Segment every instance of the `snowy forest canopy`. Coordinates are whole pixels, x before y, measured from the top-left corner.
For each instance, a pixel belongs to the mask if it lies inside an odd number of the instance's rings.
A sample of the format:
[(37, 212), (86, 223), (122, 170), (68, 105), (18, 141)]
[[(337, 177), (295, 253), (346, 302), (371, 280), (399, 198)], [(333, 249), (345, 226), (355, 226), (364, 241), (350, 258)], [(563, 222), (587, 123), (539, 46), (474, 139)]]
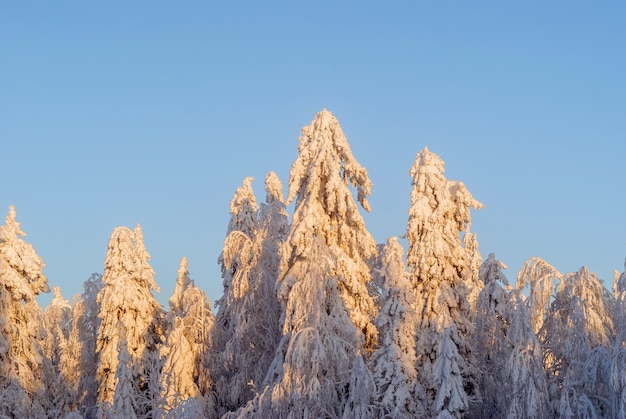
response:
[[(213, 314), (210, 301), (189, 276), (187, 258), (182, 259), (167, 312), (151, 293), (158, 288), (140, 227), (117, 227), (110, 236), (102, 275), (94, 274), (84, 282), (82, 294), (69, 303), (56, 286), (51, 304), (42, 311), (35, 297), (50, 291), (42, 260), (27, 241), (12, 206), (0, 231), (0, 417), (69, 418), (336, 418), (467, 417), (471, 418), (626, 417), (626, 273), (615, 272), (613, 290), (607, 290), (595, 274), (584, 268), (564, 275), (539, 257), (526, 261), (512, 286), (503, 271), (507, 267), (492, 254), (483, 259), (476, 235), (471, 232), (471, 210), (483, 207), (461, 182), (445, 179), (443, 159), (425, 148), (418, 153), (410, 172), (412, 190), (409, 199), (405, 249), (396, 236), (378, 245), (366, 227), (361, 211), (369, 211), (368, 199), (372, 184), (364, 167), (356, 160), (336, 118), (324, 109), (302, 130), (296, 159), (291, 168), (286, 199), (280, 179), (271, 171), (265, 179), (266, 199), (259, 204), (248, 177), (234, 193), (220, 262), (224, 291)], [(291, 217), (286, 211), (295, 202)]]

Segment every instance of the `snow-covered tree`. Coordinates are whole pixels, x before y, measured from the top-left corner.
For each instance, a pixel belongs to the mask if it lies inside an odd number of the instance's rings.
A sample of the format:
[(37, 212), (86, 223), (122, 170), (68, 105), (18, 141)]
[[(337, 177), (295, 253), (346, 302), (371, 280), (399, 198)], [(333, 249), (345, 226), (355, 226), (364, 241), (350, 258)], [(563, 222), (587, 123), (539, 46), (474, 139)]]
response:
[[(602, 372), (598, 367), (610, 365), (607, 361), (598, 358), (608, 354), (608, 349), (612, 347), (614, 329), (612, 303), (606, 300), (612, 298), (595, 275), (583, 266), (578, 272), (567, 274), (551, 306), (550, 314), (546, 318), (538, 335), (544, 348), (544, 366), (553, 385), (559, 391), (551, 396), (559, 401), (559, 410), (564, 417), (582, 417), (594, 412), (591, 416), (603, 416), (610, 408), (608, 388), (601, 389), (596, 380), (604, 380), (603, 376), (608, 376), (608, 372)], [(585, 368), (586, 362), (591, 355), (595, 358), (589, 366), (596, 369), (593, 374)], [(589, 394), (593, 389), (605, 394)], [(604, 348), (603, 352), (593, 349)]]
[(526, 303), (529, 307), (531, 324), (535, 333), (539, 332), (550, 310), (551, 301), (556, 295), (562, 285), (563, 275), (551, 265), (542, 258), (534, 257), (525, 262), (519, 272), (516, 283), (517, 289), (524, 290), (527, 286), (529, 289), (529, 296)]
[(58, 366), (60, 358), (60, 347), (69, 337), (71, 326), (71, 307), (68, 301), (63, 298), (60, 287), (56, 286), (53, 289), (53, 298), (44, 313), (43, 322), (47, 334), (46, 347), (46, 356), (52, 361), (53, 365)]
[(501, 397), (501, 389), (506, 377), (505, 367), (510, 352), (507, 337), (508, 328), (507, 307), (510, 285), (502, 270), (508, 268), (505, 264), (495, 258), (493, 252), (482, 264), (479, 270), (479, 277), (484, 285), (477, 299), (475, 313), (475, 325), (471, 343), (472, 349), (475, 354), (478, 368), (480, 372), (478, 383), (482, 401), (471, 407), (471, 416), (479, 418), (491, 417), (495, 418), (504, 417), (506, 413), (506, 398)]
[(614, 275), (614, 280), (613, 293), (616, 301), (615, 312), (617, 331), (617, 337), (614, 344), (612, 357), (610, 382), (611, 392), (611, 399), (612, 413), (614, 417), (626, 417), (626, 259), (624, 262), (624, 271), (621, 275), (616, 271)]
[(97, 341), (98, 365), (97, 371), (98, 391), (98, 403), (113, 403), (117, 387), (118, 353), (120, 349), (120, 331), (122, 327), (130, 360), (129, 365), (133, 375), (134, 388), (137, 392), (133, 397), (145, 411), (135, 412), (139, 415), (150, 412), (152, 401), (159, 398), (159, 390), (153, 387), (158, 378), (158, 346), (162, 340), (163, 311), (150, 290), (159, 290), (153, 278), (154, 272), (149, 264), (149, 255), (144, 247), (142, 230), (137, 226), (133, 231), (124, 226), (115, 228), (110, 239), (104, 266), (103, 286), (97, 296), (100, 322)]
[(98, 315), (99, 311), (97, 301), (97, 295), (102, 287), (102, 275), (94, 272), (88, 280), (83, 283), (83, 292), (80, 297), (72, 306), (72, 312), (70, 332), (68, 339), (61, 346), (61, 353), (59, 365), (60, 380), (63, 384), (66, 392), (66, 408), (72, 411), (81, 412), (83, 416), (90, 417), (96, 404), (97, 387), (96, 378), (97, 359), (96, 348), (96, 341), (99, 322)]
[(43, 350), (41, 344), (44, 334), (42, 323), (42, 313), (35, 297), (42, 292), (49, 292), (48, 281), (43, 273), (44, 263), (33, 247), (21, 238), (26, 236), (16, 219), (15, 208), (11, 206), (5, 220), (5, 224), (0, 229), (0, 414), (13, 415), (17, 417), (43, 417), (46, 406), (42, 381)]
[(199, 289), (189, 277), (187, 258), (183, 257), (180, 264), (174, 292), (169, 301), (170, 310), (167, 315), (166, 320), (169, 330), (166, 342), (162, 350), (164, 361), (161, 377), (163, 412), (170, 415), (174, 414), (178, 417), (183, 405), (188, 411), (193, 406), (199, 418), (203, 410), (207, 416), (214, 411), (214, 401), (211, 392), (211, 379), (205, 364), (207, 353), (211, 349), (210, 336), (214, 321), (209, 302), (204, 292)]
[(380, 298), (382, 307), (376, 321), (379, 334), (380, 347), (371, 355), (370, 362), (377, 390), (377, 407), (379, 416), (388, 415), (395, 418), (425, 416), (424, 406), (419, 403), (424, 398), (417, 380), (417, 371), (415, 367), (417, 359), (415, 351), (417, 318), (413, 305), (416, 299), (415, 293), (408, 276), (403, 258), (404, 250), (396, 237), (390, 237), (380, 253), (381, 267), (374, 275), (377, 283), (382, 290)]
[(444, 175), (444, 162), (436, 155), (425, 148), (417, 154), (410, 172), (412, 180), (411, 204), (407, 229), (408, 248), (407, 261), (411, 281), (417, 294), (416, 305), (419, 322), (416, 346), (418, 377), (425, 390), (425, 404), (428, 416), (447, 415), (458, 417), (467, 412), (476, 394), (476, 378), (477, 372), (469, 341), (472, 332), (471, 307), (468, 298), (472, 293), (468, 286), (475, 283), (476, 274), (471, 271), (477, 261), (476, 248), (468, 249), (463, 244), (463, 235), (469, 234), (470, 208), (478, 209), (482, 207), (460, 182), (448, 181)]
[(548, 385), (543, 366), (543, 355), (541, 346), (533, 330), (525, 300), (520, 290), (516, 289), (510, 293), (506, 311), (506, 320), (508, 324), (507, 335), (507, 340), (511, 349), (505, 368), (505, 377), (501, 390), (497, 393), (501, 396), (506, 394), (506, 417), (511, 419), (522, 418), (535, 418), (539, 419), (553, 416), (555, 412), (549, 407)]
[(133, 371), (133, 363), (127, 347), (126, 334), (125, 327), (121, 321), (118, 323), (120, 334), (118, 341), (118, 360), (115, 373), (116, 385), (113, 401), (111, 415), (112, 418), (138, 419), (137, 411), (140, 411), (140, 401), (138, 397), (139, 392)]
[(303, 129), (298, 149), (299, 154), (291, 169), (287, 203), (296, 200), (292, 224), (285, 245), (284, 262), (277, 286), (280, 301), (284, 309), (282, 317), (282, 338), (276, 351), (276, 355), (265, 381), (266, 386), (242, 415), (293, 417), (340, 417), (357, 394), (351, 394), (351, 385), (367, 386), (368, 377), (355, 377), (350, 371), (359, 356), (366, 358), (375, 345), (378, 333), (372, 321), (376, 314), (374, 302), (368, 291), (371, 275), (367, 262), (376, 252), (375, 241), (367, 230), (349, 185), (356, 188), (357, 200), (365, 210), (370, 210), (367, 200), (371, 187), (367, 172), (355, 159), (338, 122), (330, 112), (323, 110), (314, 117), (311, 124)]
[(58, 417), (63, 416), (71, 410), (70, 406), (69, 391), (70, 383), (66, 380), (66, 376), (60, 373), (62, 349), (67, 345), (71, 330), (72, 309), (68, 301), (64, 299), (61, 293), (60, 287), (57, 286), (52, 288), (54, 297), (44, 313), (43, 322), (46, 335), (43, 344), (45, 356), (43, 364), (43, 382), (46, 389), (48, 404), (46, 409), (49, 416), (53, 416)]
[(253, 301), (251, 290), (253, 281), (251, 274), (257, 256), (254, 244), (258, 228), (258, 206), (251, 185), (253, 178), (247, 177), (236, 191), (230, 203), (231, 219), (229, 223), (222, 253), (217, 262), (221, 264), (224, 294), (216, 303), (218, 309), (213, 339), (217, 358), (213, 360), (218, 414), (221, 415), (229, 411), (234, 411), (252, 398), (253, 394), (249, 386), (251, 362), (245, 359), (244, 350), (251, 344), (242, 333), (249, 321), (254, 321), (248, 317), (247, 311), (260, 301)]

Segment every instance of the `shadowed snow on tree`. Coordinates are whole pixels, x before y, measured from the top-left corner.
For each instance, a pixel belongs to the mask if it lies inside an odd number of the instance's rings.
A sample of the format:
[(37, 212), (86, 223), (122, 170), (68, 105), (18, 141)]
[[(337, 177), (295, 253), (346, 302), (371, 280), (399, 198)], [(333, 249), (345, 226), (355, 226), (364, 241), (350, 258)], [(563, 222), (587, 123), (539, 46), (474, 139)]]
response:
[(549, 415), (546, 378), (542, 366), (542, 352), (538, 341), (530, 325), (528, 313), (521, 294), (516, 290), (512, 290), (506, 277), (502, 271), (507, 266), (495, 258), (493, 253), (480, 267), (480, 277), (484, 284), (484, 288), (480, 293), (476, 304), (475, 329), (472, 338), (472, 348), (476, 356), (480, 372), (479, 387), (481, 394), (481, 402), (473, 406), (469, 416), (479, 418), (543, 418)]
[(41, 343), (44, 336), (42, 312), (35, 298), (42, 292), (49, 292), (48, 281), (43, 273), (44, 263), (32, 246), (20, 238), (26, 236), (16, 219), (15, 208), (11, 206), (5, 220), (5, 224), (0, 227), (0, 414), (21, 417), (44, 417), (44, 410), (48, 408), (44, 395), (45, 391), (42, 381), (44, 355)]
[(376, 321), (379, 332), (380, 347), (371, 355), (370, 362), (377, 390), (376, 404), (378, 416), (386, 415), (396, 418), (407, 418), (425, 415), (425, 408), (419, 401), (424, 399), (423, 390), (417, 380), (417, 371), (415, 367), (417, 358), (415, 351), (417, 318), (413, 305), (416, 299), (403, 259), (404, 250), (396, 237), (390, 237), (380, 253), (381, 268), (373, 273), (381, 290), (380, 298), (382, 307)]
[[(70, 412), (69, 388), (71, 381), (67, 381), (68, 377), (61, 372), (62, 367), (61, 362), (63, 348), (67, 346), (71, 330), (72, 311), (69, 302), (62, 297), (60, 287), (56, 286), (52, 289), (54, 297), (44, 312), (43, 323), (46, 334), (43, 344), (45, 356), (43, 364), (43, 382), (46, 389), (48, 402), (47, 414), (52, 417), (61, 417)], [(70, 376), (70, 380), (76, 379)]]
[(493, 252), (482, 264), (479, 270), (479, 277), (484, 285), (478, 296), (476, 304), (474, 332), (471, 339), (472, 349), (475, 354), (478, 368), (480, 372), (478, 382), (481, 398), (481, 402), (471, 406), (470, 416), (478, 418), (498, 418), (505, 417), (507, 399), (502, 397), (500, 393), (506, 378), (505, 368), (510, 348), (507, 338), (508, 326), (507, 306), (510, 286), (508, 281), (502, 270), (508, 268), (505, 264), (495, 258)]
[(604, 416), (610, 409), (608, 386), (600, 384), (606, 380), (610, 372), (597, 367), (610, 366), (608, 349), (613, 346), (614, 333), (612, 296), (606, 291), (595, 274), (582, 267), (578, 272), (565, 275), (562, 284), (550, 306), (550, 313), (546, 318), (539, 332), (539, 337), (544, 349), (544, 366), (551, 384), (551, 396), (554, 402), (563, 417), (587, 417)]
[(288, 218), (282, 196), (282, 185), (275, 173), (271, 172), (266, 175), (266, 201), (259, 210), (251, 186), (251, 178), (246, 178), (242, 186), (238, 188), (231, 202), (231, 219), (221, 258), (224, 286), (224, 296), (218, 302), (219, 310), (217, 315), (216, 344), (215, 350), (218, 354), (214, 363), (216, 371), (216, 392), (218, 396), (218, 411), (220, 415), (237, 409), (254, 397), (257, 386), (261, 386), (271, 363), (281, 335), (279, 324), (281, 309), (276, 293), (275, 286), (280, 270), (281, 257), (280, 252), (288, 230)]
[(62, 347), (59, 367), (61, 379), (65, 384), (67, 393), (66, 409), (79, 412), (86, 417), (93, 417), (97, 396), (97, 385), (96, 378), (97, 364), (96, 343), (99, 324), (97, 296), (102, 287), (102, 275), (94, 272), (88, 280), (83, 283), (83, 292), (78, 300), (73, 305), (72, 310), (71, 329), (69, 337)]
[(465, 247), (461, 236), (469, 234), (470, 218), (470, 208), (480, 209), (483, 205), (475, 200), (460, 182), (447, 181), (444, 175), (444, 162), (426, 148), (418, 153), (410, 172), (412, 180), (411, 204), (407, 229), (408, 242), (407, 263), (411, 280), (417, 296), (416, 305), (418, 324), (416, 348), (418, 379), (425, 389), (425, 399), (421, 400), (430, 416), (444, 414), (459, 417), (469, 410), (470, 403), (476, 396), (476, 382), (477, 370), (469, 342), (472, 331), (470, 295), (474, 292), (468, 288), (476, 285), (477, 273), (471, 271), (476, 265), (477, 259), (475, 242), (470, 249)]

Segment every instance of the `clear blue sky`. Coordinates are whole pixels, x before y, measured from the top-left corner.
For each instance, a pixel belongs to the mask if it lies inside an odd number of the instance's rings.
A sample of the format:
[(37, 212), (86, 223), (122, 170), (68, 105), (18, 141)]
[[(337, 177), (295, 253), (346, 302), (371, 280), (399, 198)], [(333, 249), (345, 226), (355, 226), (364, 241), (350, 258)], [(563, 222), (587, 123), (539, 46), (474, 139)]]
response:
[(472, 218), (484, 258), (491, 252), (511, 267), (506, 274), (513, 281), (524, 260), (539, 255), (565, 273), (587, 266), (611, 287), (613, 269), (623, 270), (626, 246), (626, 2), (532, 1), (291, 2), (15, 1), (0, 4), (0, 157), (2, 172), (0, 210), (2, 217), (13, 203), (27, 239), (46, 262), (50, 286), (60, 285), (66, 299), (77, 293), (92, 272), (102, 272), (108, 237), (115, 226), (141, 224), (164, 304), (172, 291), (180, 258), (187, 255), (191, 275), (214, 302), (222, 293), (218, 259), (228, 222), (230, 198), (245, 176), (252, 176), (259, 201), (265, 198), (263, 181), (266, 171), (275, 170), (286, 186), (290, 166), (296, 157), (299, 131), (324, 107), (339, 118), (357, 159), (367, 168), (374, 185), (366, 222), (378, 242), (405, 232), (410, 190), (409, 169), (417, 152), (426, 146), (445, 160), (447, 178), (461, 180), (486, 207)]

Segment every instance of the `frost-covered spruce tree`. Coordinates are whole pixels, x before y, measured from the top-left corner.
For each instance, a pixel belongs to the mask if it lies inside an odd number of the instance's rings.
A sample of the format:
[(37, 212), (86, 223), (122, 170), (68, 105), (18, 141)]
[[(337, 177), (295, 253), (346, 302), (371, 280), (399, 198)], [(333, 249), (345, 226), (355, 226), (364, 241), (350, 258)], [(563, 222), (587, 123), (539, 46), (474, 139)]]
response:
[(418, 379), (424, 387), (426, 399), (422, 401), (426, 407), (428, 416), (447, 415), (459, 417), (469, 410), (471, 400), (476, 397), (476, 366), (469, 342), (472, 331), (468, 284), (473, 283), (472, 262), (475, 257), (463, 244), (462, 234), (469, 234), (470, 215), (469, 208), (477, 209), (482, 207), (459, 182), (449, 182), (444, 175), (444, 163), (438, 156), (424, 148), (417, 155), (410, 172), (413, 186), (407, 231), (408, 243), (407, 262), (411, 280), (417, 294), (417, 313), (419, 321), (416, 344)]
[(373, 353), (370, 359), (377, 391), (376, 408), (379, 417), (388, 416), (396, 418), (425, 416), (425, 408), (420, 403), (424, 398), (420, 384), (417, 380), (417, 371), (415, 367), (417, 359), (415, 350), (417, 318), (413, 305), (417, 299), (403, 260), (404, 249), (396, 237), (390, 237), (380, 253), (382, 267), (374, 274), (377, 284), (382, 289), (380, 298), (382, 307), (376, 321), (379, 334), (380, 347)]
[(40, 343), (44, 335), (42, 323), (42, 312), (35, 298), (42, 292), (49, 292), (48, 281), (43, 273), (44, 263), (33, 247), (21, 238), (26, 236), (16, 219), (15, 208), (11, 206), (5, 220), (5, 224), (0, 227), (0, 414), (12, 417), (43, 417), (46, 406), (42, 381), (43, 350)]
[(193, 409), (200, 416), (203, 411), (207, 417), (214, 411), (214, 401), (211, 392), (212, 383), (205, 361), (207, 354), (211, 349), (210, 336), (214, 321), (214, 317), (210, 307), (210, 303), (204, 292), (199, 289), (189, 277), (187, 258), (183, 257), (180, 264), (174, 292), (169, 301), (170, 310), (167, 315), (166, 320), (168, 331), (167, 341), (161, 351), (164, 358), (164, 363), (161, 376), (162, 390), (162, 409), (164, 414), (180, 418), (181, 409)]
[(610, 366), (610, 356), (608, 350), (612, 348), (614, 329), (611, 297), (595, 274), (582, 267), (578, 272), (567, 274), (564, 279), (563, 284), (552, 304), (550, 314), (545, 320), (539, 333), (544, 349), (545, 368), (554, 388), (559, 390), (553, 397), (558, 397), (559, 410), (561, 417), (586, 417), (605, 416), (610, 410), (608, 382)]
[(97, 345), (98, 361), (97, 375), (98, 389), (98, 402), (106, 410), (112, 405), (116, 393), (120, 329), (122, 325), (127, 348), (130, 358), (129, 368), (131, 368), (137, 394), (132, 395), (142, 409), (137, 415), (149, 414), (152, 408), (151, 404), (159, 398), (159, 393), (154, 384), (158, 377), (158, 347), (162, 340), (162, 309), (151, 292), (158, 289), (153, 277), (154, 272), (149, 264), (149, 255), (144, 247), (142, 230), (137, 226), (133, 231), (124, 226), (115, 228), (110, 239), (104, 266), (103, 286), (98, 295), (100, 325), (98, 331)]
[(356, 189), (357, 200), (365, 210), (369, 210), (367, 199), (372, 185), (365, 169), (355, 159), (338, 122), (330, 112), (323, 110), (314, 117), (310, 125), (303, 128), (298, 150), (299, 154), (291, 169), (287, 203), (296, 200), (292, 224), (285, 245), (283, 271), (277, 284), (280, 301), (284, 308), (282, 319), (282, 338), (265, 382), (266, 386), (245, 414), (255, 414), (261, 417), (337, 417), (342, 415), (356, 395), (352, 393), (351, 383), (365, 389), (371, 377), (357, 377), (353, 374), (369, 374), (366, 368), (355, 368), (351, 375), (351, 370), (359, 356), (366, 358), (375, 345), (378, 333), (372, 321), (376, 314), (373, 300), (368, 291), (371, 275), (366, 261), (376, 253), (375, 241), (367, 230), (349, 185)]
[(493, 253), (482, 264), (479, 271), (479, 276), (484, 285), (477, 299), (475, 313), (475, 326), (471, 341), (472, 350), (475, 354), (478, 368), (480, 372), (478, 383), (482, 401), (470, 407), (470, 416), (478, 418), (498, 418), (506, 416), (506, 404), (507, 398), (502, 397), (501, 390), (506, 377), (505, 368), (510, 352), (507, 336), (508, 326), (507, 306), (510, 286), (508, 280), (502, 270), (508, 268), (504, 263), (496, 259)]

